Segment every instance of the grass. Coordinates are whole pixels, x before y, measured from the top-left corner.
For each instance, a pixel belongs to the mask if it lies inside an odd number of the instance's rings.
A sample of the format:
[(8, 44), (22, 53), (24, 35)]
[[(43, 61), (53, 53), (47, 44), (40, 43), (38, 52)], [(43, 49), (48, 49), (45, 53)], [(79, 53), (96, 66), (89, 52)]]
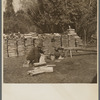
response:
[(74, 53), (73, 56), (74, 54), (73, 58), (68, 57), (63, 60), (60, 62), (54, 62), (48, 61), (48, 63), (56, 64), (56, 66), (54, 68), (54, 72), (50, 73), (45, 73), (33, 76), (27, 75), (27, 71), (34, 69), (31, 67), (27, 67), (29, 68), (22, 67), (23, 63), (25, 59), (25, 57), (24, 56), (20, 57), (14, 57), (8, 58), (4, 58), (4, 64), (3, 68), (4, 72), (3, 70), (4, 74), (3, 72), (4, 83), (91, 83), (92, 80), (95, 75), (96, 75), (97, 71), (97, 55), (96, 53), (92, 54), (94, 53), (88, 53), (83, 52), (79, 53)]

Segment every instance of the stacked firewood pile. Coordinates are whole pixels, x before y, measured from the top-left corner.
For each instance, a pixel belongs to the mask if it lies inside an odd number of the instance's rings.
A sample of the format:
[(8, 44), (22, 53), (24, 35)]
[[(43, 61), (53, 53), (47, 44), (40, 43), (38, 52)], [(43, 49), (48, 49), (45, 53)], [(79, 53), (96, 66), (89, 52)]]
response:
[[(28, 53), (32, 48), (34, 44), (33, 39), (34, 38), (29, 38), (25, 39), (20, 38), (18, 39), (8, 39), (4, 40), (4, 46), (3, 44), (4, 48), (4, 51), (3, 49), (4, 53), (4, 57), (8, 57), (21, 56), (28, 54)], [(70, 36), (70, 37), (69, 39), (68, 35), (61, 35), (57, 36), (51, 35), (44, 35), (44, 37), (42, 37), (43, 39), (42, 38), (43, 42), (43, 48), (45, 52), (45, 54), (53, 54), (55, 50), (55, 48), (60, 48), (61, 46), (63, 47), (67, 47), (72, 46), (70, 47), (75, 47), (75, 38), (74, 36)], [(82, 40), (79, 38), (77, 39), (78, 43), (78, 44), (82, 44)]]
[(9, 57), (22, 56), (26, 54), (31, 50), (33, 43), (32, 44), (32, 39), (28, 40), (20, 39), (15, 39), (17, 40), (11, 39), (13, 40), (4, 40), (4, 49), (3, 47), (4, 51), (3, 49), (4, 55), (4, 57)]

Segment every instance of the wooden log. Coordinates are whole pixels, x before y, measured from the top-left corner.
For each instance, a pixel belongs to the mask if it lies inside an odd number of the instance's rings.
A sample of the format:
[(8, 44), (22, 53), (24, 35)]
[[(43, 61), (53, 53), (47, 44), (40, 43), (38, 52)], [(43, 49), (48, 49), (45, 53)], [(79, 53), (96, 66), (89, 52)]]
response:
[(41, 66), (46, 65), (46, 62), (42, 63), (34, 63), (34, 66), (38, 67), (36, 66)]
[(27, 74), (32, 75), (30, 76), (41, 74), (45, 72), (53, 72), (53, 67), (41, 66), (43, 67), (34, 68), (34, 70), (31, 70), (27, 72)]
[(44, 73), (44, 71), (38, 69), (36, 70), (31, 70), (26, 73), (32, 76)]
[(53, 67), (42, 66), (37, 68), (35, 68), (41, 70), (45, 72), (53, 72)]
[(18, 55), (15, 53), (9, 53), (9, 57), (16, 57)]

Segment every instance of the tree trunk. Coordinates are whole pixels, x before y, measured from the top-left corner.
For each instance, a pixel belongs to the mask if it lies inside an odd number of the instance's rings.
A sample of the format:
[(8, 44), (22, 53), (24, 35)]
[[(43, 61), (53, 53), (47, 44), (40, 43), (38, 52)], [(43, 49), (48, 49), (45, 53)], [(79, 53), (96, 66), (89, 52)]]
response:
[(87, 42), (85, 41), (87, 41), (86, 36), (86, 30), (84, 28), (84, 45), (85, 47)]
[(75, 28), (77, 34), (77, 22), (75, 22)]
[(62, 35), (61, 33), (61, 39), (60, 37), (61, 44), (61, 48), (62, 46)]
[(91, 5), (91, 0), (89, 2), (89, 8)]
[[(62, 41), (62, 35), (61, 33), (61, 39), (60, 37), (61, 44), (61, 48), (63, 44)], [(63, 26), (61, 26), (62, 28), (63, 33), (64, 31), (64, 30)]]

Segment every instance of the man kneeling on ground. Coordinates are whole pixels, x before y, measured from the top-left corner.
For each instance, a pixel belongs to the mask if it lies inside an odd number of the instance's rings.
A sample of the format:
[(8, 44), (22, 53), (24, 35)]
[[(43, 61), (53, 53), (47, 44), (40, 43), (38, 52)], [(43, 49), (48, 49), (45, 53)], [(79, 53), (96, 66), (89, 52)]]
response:
[(41, 55), (42, 52), (43, 54), (42, 45), (40, 44), (35, 44), (35, 46), (33, 46), (33, 47), (30, 51), (27, 57), (26, 58), (29, 62), (29, 66), (33, 66), (34, 63), (38, 63)]

